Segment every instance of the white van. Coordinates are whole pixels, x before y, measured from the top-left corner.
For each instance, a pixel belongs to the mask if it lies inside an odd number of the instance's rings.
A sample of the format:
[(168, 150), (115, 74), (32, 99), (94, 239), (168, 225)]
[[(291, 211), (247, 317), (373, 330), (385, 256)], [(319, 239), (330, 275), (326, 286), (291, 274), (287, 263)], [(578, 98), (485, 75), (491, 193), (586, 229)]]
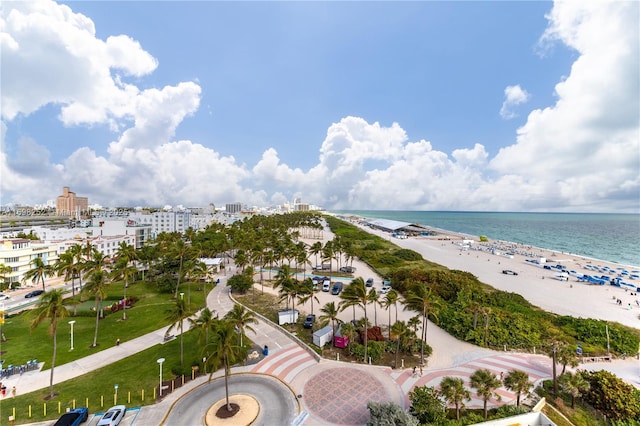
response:
[(331, 291), (330, 290), (331, 285), (331, 281), (329, 280), (324, 280), (322, 288), (322, 291), (327, 292)]

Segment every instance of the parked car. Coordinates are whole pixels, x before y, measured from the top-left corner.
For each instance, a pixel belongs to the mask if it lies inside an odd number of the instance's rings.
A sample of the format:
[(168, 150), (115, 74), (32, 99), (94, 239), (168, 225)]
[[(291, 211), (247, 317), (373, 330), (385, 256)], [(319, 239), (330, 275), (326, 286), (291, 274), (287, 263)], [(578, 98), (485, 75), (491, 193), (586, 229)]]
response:
[(503, 270), (502, 272), (503, 274), (512, 275), (518, 275), (517, 272), (510, 270)]
[(386, 285), (388, 286), (383, 286), (380, 291), (381, 294), (385, 294), (389, 292), (391, 290), (391, 286)]
[(324, 280), (323, 282), (322, 291), (326, 292), (330, 291), (331, 285), (331, 281), (329, 280)]
[(36, 297), (44, 293), (44, 290), (35, 290), (25, 294), (24, 298), (31, 298)]
[(335, 295), (339, 295), (343, 288), (343, 283), (341, 282), (336, 282), (333, 287), (331, 291), (332, 294)]
[(303, 327), (308, 329), (312, 328), (315, 322), (316, 316), (312, 314), (309, 315), (308, 314), (303, 324)]
[(118, 405), (110, 408), (101, 418), (98, 422), (96, 426), (115, 426), (119, 425), (124, 416), (126, 412), (126, 407), (123, 405)]
[(365, 283), (366, 287), (372, 287), (374, 283), (374, 279), (372, 278), (368, 278)]
[(356, 268), (351, 266), (344, 266), (339, 269), (341, 271), (339, 272), (350, 273), (354, 273), (356, 270)]
[(78, 426), (83, 423), (88, 419), (88, 409), (85, 407), (81, 407), (69, 411), (62, 415), (54, 425), (55, 426)]
[(0, 294), (0, 300), (9, 300), (10, 298), (11, 297), (5, 294), (1, 293)]

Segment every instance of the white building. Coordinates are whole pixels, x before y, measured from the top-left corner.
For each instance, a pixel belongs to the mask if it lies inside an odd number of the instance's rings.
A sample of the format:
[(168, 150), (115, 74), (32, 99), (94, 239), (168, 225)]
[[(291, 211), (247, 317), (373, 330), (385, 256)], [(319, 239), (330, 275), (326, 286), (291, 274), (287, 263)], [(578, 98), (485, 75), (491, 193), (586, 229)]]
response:
[(151, 213), (135, 212), (129, 214), (129, 218), (140, 225), (150, 225), (152, 238), (163, 232), (169, 233), (174, 232), (184, 233), (191, 225), (190, 224), (192, 214), (188, 211), (160, 211)]
[(23, 282), (25, 273), (33, 269), (32, 260), (38, 257), (42, 258), (45, 265), (55, 265), (58, 260), (58, 255), (56, 245), (38, 241), (34, 241), (27, 239), (4, 239), (0, 241), (0, 263), (12, 269), (5, 276), (5, 283), (9, 283), (13, 286), (18, 286)]

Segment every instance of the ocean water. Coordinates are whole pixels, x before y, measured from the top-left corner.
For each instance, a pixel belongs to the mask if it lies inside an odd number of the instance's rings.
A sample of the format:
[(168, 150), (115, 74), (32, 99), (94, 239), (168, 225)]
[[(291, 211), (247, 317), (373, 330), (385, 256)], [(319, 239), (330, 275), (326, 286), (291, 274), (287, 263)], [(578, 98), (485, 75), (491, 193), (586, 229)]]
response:
[(379, 218), (414, 223), (476, 237), (484, 235), (491, 239), (513, 242), (565, 253), (575, 254), (594, 259), (606, 261), (628, 266), (640, 267), (640, 215), (634, 214), (549, 213), (468, 212), (412, 211), (344, 211), (331, 211), (336, 214), (351, 214), (371, 218)]

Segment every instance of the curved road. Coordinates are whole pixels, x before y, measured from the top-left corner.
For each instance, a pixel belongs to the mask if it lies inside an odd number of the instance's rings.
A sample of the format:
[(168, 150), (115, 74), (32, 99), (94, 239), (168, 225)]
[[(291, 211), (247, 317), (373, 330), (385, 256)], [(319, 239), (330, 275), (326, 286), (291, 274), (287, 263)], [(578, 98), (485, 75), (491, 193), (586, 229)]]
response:
[[(233, 374), (229, 379), (229, 395), (242, 393), (252, 395), (260, 403), (260, 413), (253, 425), (291, 425), (300, 410), (298, 402), (290, 388), (274, 377), (260, 374)], [(210, 406), (220, 400), (225, 398), (224, 378), (222, 377), (199, 386), (177, 400), (162, 425), (204, 425), (204, 418)]]

